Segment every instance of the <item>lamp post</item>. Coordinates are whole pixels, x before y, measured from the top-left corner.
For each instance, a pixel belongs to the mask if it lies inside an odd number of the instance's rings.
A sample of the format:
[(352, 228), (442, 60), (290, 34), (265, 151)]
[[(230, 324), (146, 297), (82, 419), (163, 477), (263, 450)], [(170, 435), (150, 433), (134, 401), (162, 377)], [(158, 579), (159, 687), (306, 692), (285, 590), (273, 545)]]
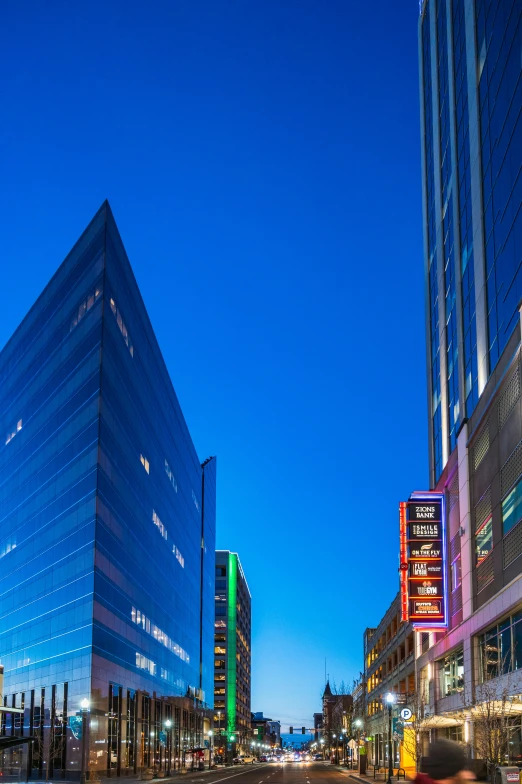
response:
[(213, 733), (210, 729), (208, 733), (209, 737), (209, 770), (211, 770), (212, 764), (212, 749), (213, 751), (212, 743)]
[(334, 764), (337, 764), (337, 737), (335, 733), (332, 736), (334, 740)]
[(321, 750), (323, 757), (323, 761), (324, 759), (324, 746), (325, 742), (324, 738), (321, 738), (320, 741), (321, 746)]
[(170, 776), (171, 770), (171, 730), (172, 722), (170, 719), (166, 719), (165, 723), (167, 740), (166, 744), (167, 766), (167, 775)]
[(81, 720), (82, 731), (81, 754), (80, 784), (85, 784), (86, 780), (86, 744), (87, 722), (87, 715), (90, 705), (89, 700), (85, 698), (81, 703)]
[(388, 775), (387, 784), (391, 784), (393, 775), (392, 743), (392, 709), (395, 699), (394, 695), (391, 693), (386, 694), (386, 701), (388, 708), (388, 755), (389, 759), (388, 762)]
[(357, 729), (357, 738), (356, 736), (357, 744), (357, 762), (359, 758), (360, 736), (360, 731), (362, 724), (362, 723), (361, 719), (356, 719), (354, 723)]

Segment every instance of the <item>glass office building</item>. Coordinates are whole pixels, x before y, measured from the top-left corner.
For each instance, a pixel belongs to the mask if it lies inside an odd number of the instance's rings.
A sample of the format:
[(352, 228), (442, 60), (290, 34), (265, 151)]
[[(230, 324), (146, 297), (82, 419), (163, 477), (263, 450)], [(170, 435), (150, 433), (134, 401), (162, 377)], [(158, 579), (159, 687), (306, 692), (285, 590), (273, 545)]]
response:
[(420, 21), (419, 40), (426, 287), (427, 299), (427, 331), (431, 483), (435, 485), (456, 445), (459, 428), (473, 414), (479, 399), (519, 323), (519, 307), (522, 296), (522, 179), (520, 175), (522, 151), (521, 12), (521, 0), (424, 0)]
[[(172, 768), (203, 743), (204, 728), (213, 708), (213, 651), (216, 458), (200, 463), (108, 203), (104, 204), (0, 354), (0, 662), (4, 668), (4, 705), (23, 709), (23, 714), (2, 712), (1, 734), (33, 735), (27, 771), (33, 777), (80, 774), (82, 746), (85, 750), (87, 770), (92, 774), (127, 775), (143, 767)], [(88, 733), (81, 734), (81, 701), (88, 700)]]
[[(509, 671), (519, 668), (515, 654), (510, 653), (511, 638), (515, 647), (522, 607), (520, 585), (522, 566), (522, 338), (520, 309), (522, 302), (522, 74), (522, 0), (423, 0), (419, 22), (419, 63), (420, 73), (426, 315), (430, 465), (429, 487), (445, 494), (447, 552), (449, 630), (417, 634), (416, 649), (417, 686), (423, 682), (430, 714), (436, 715), (440, 732), (455, 732), (473, 746), (473, 711), (484, 681), (499, 677), (498, 690), (510, 694)], [(510, 656), (504, 671), (499, 663)]]

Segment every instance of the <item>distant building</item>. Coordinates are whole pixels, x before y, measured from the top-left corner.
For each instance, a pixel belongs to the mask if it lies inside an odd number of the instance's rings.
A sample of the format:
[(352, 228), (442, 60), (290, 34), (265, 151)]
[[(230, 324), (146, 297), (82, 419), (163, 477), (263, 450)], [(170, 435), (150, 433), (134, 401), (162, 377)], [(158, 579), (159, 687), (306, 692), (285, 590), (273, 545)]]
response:
[(353, 707), (353, 699), (352, 695), (338, 695), (336, 702), (332, 710), (332, 720), (333, 728), (337, 735), (351, 732), (351, 727)]
[(281, 747), (281, 725), (279, 721), (275, 721), (269, 718), (264, 717), (263, 712), (256, 712), (252, 714), (251, 722), (252, 728), (252, 737), (253, 741), (273, 747)]
[(353, 700), (353, 721), (355, 722), (359, 721), (359, 735), (363, 729), (366, 713), (366, 682), (364, 673), (362, 671), (359, 677), (355, 683), (352, 694)]
[(314, 734), (314, 740), (319, 742), (323, 728), (323, 713), (322, 712), (313, 714)]
[(280, 721), (268, 720), (271, 740), (273, 747), (281, 747), (281, 725)]
[(332, 692), (329, 681), (327, 681), (323, 694), (322, 700), (323, 702), (322, 722), (323, 732), (329, 744), (331, 737), (333, 730), (333, 709), (336, 703), (337, 699)]
[(221, 550), (216, 552), (215, 581), (214, 676), (214, 717), (215, 729), (218, 746), (224, 746), (226, 751), (233, 753), (239, 749), (248, 750), (251, 734), (251, 596), (238, 554)]
[(350, 731), (353, 705), (353, 700), (352, 695), (346, 694), (333, 694), (328, 680), (323, 695), (323, 709), (320, 735), (316, 727), (316, 718), (321, 714), (314, 714), (314, 724), (315, 736), (319, 735), (320, 739), (324, 740), (324, 751), (332, 755), (336, 754), (334, 746), (338, 745), (340, 750), (344, 750), (344, 744), (340, 741), (341, 735)]

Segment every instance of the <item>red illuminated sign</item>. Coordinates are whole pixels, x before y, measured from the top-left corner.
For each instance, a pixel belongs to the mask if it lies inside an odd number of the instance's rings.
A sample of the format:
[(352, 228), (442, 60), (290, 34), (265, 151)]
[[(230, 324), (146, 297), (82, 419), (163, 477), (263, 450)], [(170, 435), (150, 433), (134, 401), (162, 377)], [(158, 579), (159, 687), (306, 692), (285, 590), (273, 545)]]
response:
[(408, 597), (408, 573), (407, 550), (406, 512), (406, 503), (401, 501), (400, 506), (400, 581), (401, 603), (401, 621), (407, 622), (409, 620)]

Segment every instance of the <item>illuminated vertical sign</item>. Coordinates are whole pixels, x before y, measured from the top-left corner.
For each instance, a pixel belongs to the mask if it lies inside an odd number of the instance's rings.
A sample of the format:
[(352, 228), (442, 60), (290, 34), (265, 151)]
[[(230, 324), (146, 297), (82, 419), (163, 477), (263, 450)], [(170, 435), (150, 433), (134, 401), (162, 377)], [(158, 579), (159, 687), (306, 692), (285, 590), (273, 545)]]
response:
[[(421, 492), (412, 495), (405, 505), (405, 520), (402, 519), (402, 504), (401, 508), (401, 576), (403, 571), (407, 574), (407, 595), (408, 619), (415, 628), (431, 629), (446, 628), (448, 624), (447, 611), (447, 566), (444, 495), (439, 493)], [(404, 528), (406, 533), (406, 561), (402, 561), (402, 532)], [(407, 570), (402, 569), (403, 562), (407, 564)], [(401, 598), (404, 596), (401, 580)]]
[(399, 510), (400, 522), (400, 583), (401, 605), (401, 621), (408, 622), (409, 618), (408, 583), (407, 529), (406, 514), (406, 503), (401, 501)]

